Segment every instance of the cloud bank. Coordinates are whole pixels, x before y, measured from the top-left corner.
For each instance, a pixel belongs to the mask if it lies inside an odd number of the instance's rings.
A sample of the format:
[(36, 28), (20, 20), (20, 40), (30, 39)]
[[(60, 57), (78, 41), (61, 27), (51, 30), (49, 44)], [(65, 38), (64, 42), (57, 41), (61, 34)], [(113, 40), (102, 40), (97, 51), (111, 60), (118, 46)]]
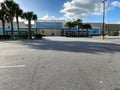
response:
[[(73, 1), (68, 1), (64, 3), (63, 8), (63, 9), (59, 11), (62, 13), (64, 13), (64, 16), (70, 19), (84, 18), (90, 15), (102, 15), (103, 9), (103, 7), (102, 0), (71, 0)], [(106, 9), (109, 10), (113, 9), (115, 6), (118, 7), (120, 7), (120, 2), (118, 1), (114, 1), (109, 4), (111, 5), (108, 5)]]
[(115, 1), (110, 4), (115, 7), (119, 7), (120, 9), (120, 2), (119, 1)]
[(65, 20), (67, 18), (63, 17), (57, 18), (54, 16), (48, 16), (48, 14), (46, 14), (46, 15), (38, 19), (41, 20)]

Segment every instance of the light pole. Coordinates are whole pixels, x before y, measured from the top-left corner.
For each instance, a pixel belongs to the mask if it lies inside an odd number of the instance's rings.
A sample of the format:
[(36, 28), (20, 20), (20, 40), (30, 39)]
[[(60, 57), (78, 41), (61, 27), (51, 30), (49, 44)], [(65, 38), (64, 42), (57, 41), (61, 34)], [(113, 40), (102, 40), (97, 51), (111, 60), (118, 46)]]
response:
[(108, 0), (102, 0), (103, 6), (103, 26), (101, 34), (101, 40), (104, 40), (105, 38), (105, 22), (104, 24), (105, 20), (105, 2)]

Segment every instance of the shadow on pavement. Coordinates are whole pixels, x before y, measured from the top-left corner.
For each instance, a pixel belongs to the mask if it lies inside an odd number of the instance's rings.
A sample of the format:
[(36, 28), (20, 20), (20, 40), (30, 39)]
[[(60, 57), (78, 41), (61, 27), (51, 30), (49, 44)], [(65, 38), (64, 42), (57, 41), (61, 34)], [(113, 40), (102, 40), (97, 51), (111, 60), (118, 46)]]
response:
[(89, 42), (83, 41), (58, 41), (46, 39), (44, 40), (23, 40), (16, 43), (20, 45), (25, 45), (29, 48), (40, 50), (47, 50), (62, 51), (69, 52), (84, 53), (89, 53), (98, 54), (102, 52), (103, 53), (118, 52), (120, 52), (120, 46), (119, 44), (109, 43), (93, 42), (87, 41)]

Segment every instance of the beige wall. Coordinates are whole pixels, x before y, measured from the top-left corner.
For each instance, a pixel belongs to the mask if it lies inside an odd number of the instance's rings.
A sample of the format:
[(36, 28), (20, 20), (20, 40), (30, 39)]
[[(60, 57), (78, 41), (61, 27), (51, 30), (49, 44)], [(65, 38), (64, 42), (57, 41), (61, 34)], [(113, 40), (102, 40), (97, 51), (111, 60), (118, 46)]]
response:
[[(116, 31), (120, 30), (120, 25), (118, 24), (105, 24), (105, 29), (104, 27), (105, 31), (106, 34), (114, 33)], [(103, 29), (103, 23), (88, 23), (91, 24), (92, 27), (100, 27), (100, 31), (104, 30)]]
[(99, 27), (100, 29), (100, 31), (102, 31), (103, 25), (102, 23), (88, 23), (93, 27)]
[(106, 28), (108, 31), (108, 33), (113, 33), (117, 31), (120, 31), (120, 25), (118, 24), (108, 24), (107, 23)]
[(55, 36), (61, 36), (61, 29), (37, 29), (37, 33), (40, 34), (46, 35), (47, 36), (51, 36), (53, 32)]
[[(117, 31), (120, 31), (120, 24), (105, 24), (105, 30), (106, 34), (113, 33)], [(100, 27), (101, 32), (103, 28), (103, 24), (101, 23), (88, 23), (91, 24), (92, 27)]]

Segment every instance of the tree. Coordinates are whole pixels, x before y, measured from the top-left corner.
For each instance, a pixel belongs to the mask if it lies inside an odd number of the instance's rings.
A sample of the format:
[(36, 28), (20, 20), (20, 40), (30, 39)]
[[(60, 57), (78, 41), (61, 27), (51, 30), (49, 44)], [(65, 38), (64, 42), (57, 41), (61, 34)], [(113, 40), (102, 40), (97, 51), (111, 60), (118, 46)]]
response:
[(74, 23), (72, 22), (66, 22), (65, 25), (65, 27), (67, 27), (71, 29), (73, 26), (74, 28)]
[(11, 33), (12, 37), (10, 38), (14, 39), (14, 35), (13, 24), (13, 19), (15, 15), (15, 11), (16, 3), (12, 0), (5, 0), (2, 4), (1, 2), (1, 7), (4, 8), (9, 17), (9, 20), (11, 24)]
[(23, 12), (22, 8), (21, 10), (18, 4), (15, 4), (15, 9), (14, 7), (15, 12), (16, 22), (17, 24), (18, 34), (20, 34), (19, 25), (19, 19), (18, 18), (22, 16)]
[[(35, 26), (36, 25), (37, 19), (37, 15), (34, 15), (33, 19), (34, 21)], [(37, 28), (35, 28), (36, 32), (37, 35)]]
[(4, 36), (5, 34), (5, 23), (6, 17), (6, 13), (4, 9), (0, 9), (0, 19), (2, 22), (3, 34)]
[(92, 28), (90, 24), (85, 24), (84, 23), (83, 28), (87, 30), (87, 37), (88, 35), (88, 31), (89, 33), (88, 29), (91, 29)]
[(76, 25), (72, 22), (66, 22), (64, 26), (70, 29), (70, 37), (71, 35), (71, 28), (72, 28)]
[(33, 20), (37, 20), (37, 15), (32, 12), (25, 12), (24, 14), (23, 12), (22, 18), (26, 19), (27, 21), (28, 19), (28, 26), (29, 38), (29, 39), (33, 38), (30, 36), (32, 35), (31, 32), (31, 21)]
[(82, 21), (81, 19), (77, 19), (77, 20), (73, 22), (75, 26), (78, 26), (78, 37), (79, 35), (79, 28), (83, 29), (82, 28), (82, 24), (83, 26)]
[(82, 23), (82, 20), (80, 19), (76, 19), (78, 20), (74, 21), (73, 20), (74, 24), (79, 25), (77, 24)]

